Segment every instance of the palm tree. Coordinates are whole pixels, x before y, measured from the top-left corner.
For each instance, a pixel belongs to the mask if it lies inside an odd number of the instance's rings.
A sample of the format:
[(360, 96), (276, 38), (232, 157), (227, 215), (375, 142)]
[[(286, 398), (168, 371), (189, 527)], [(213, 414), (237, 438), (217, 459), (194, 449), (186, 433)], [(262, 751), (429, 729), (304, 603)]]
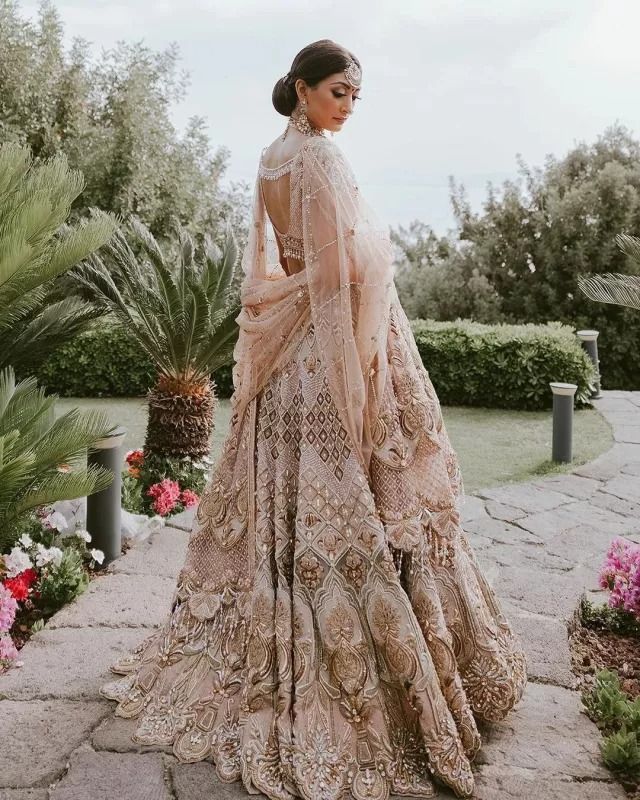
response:
[[(225, 242), (221, 251), (208, 237), (201, 248), (196, 248), (191, 236), (180, 224), (174, 223), (177, 237), (173, 245), (175, 256), (165, 255), (151, 233), (138, 218), (132, 217), (124, 231), (118, 230), (100, 255), (94, 254), (77, 270), (77, 282), (96, 301), (118, 318), (151, 358), (157, 370), (157, 381), (148, 396), (149, 410), (145, 451), (154, 455), (199, 458), (208, 454), (216, 398), (211, 373), (231, 362), (239, 330), (235, 321), (240, 309), (237, 294), (231, 285), (237, 261), (237, 248), (231, 227), (227, 225)], [(165, 250), (171, 253), (171, 244)]]
[(28, 512), (39, 506), (84, 496), (107, 487), (114, 478), (109, 471), (86, 465), (86, 450), (97, 440), (108, 434), (111, 427), (102, 413), (82, 413), (75, 409), (55, 418), (55, 396), (46, 397), (43, 389), (38, 387), (35, 378), (28, 378), (16, 384), (14, 370), (9, 367), (0, 371), (0, 553), (8, 550), (19, 536), (20, 522)]
[[(632, 275), (616, 273), (608, 273), (588, 276), (578, 276), (578, 285), (581, 291), (592, 300), (619, 305), (640, 310), (640, 275)], [(621, 250), (640, 267), (640, 238), (620, 233), (615, 240)]]
[(70, 169), (64, 156), (34, 165), (29, 149), (11, 143), (0, 146), (0, 368), (11, 364), (21, 373), (34, 369), (45, 360), (49, 353), (74, 336), (102, 311), (77, 297), (68, 297), (52, 302), (50, 295), (53, 281), (107, 241), (116, 227), (115, 218), (95, 210), (91, 218), (73, 226), (65, 225), (72, 204), (83, 189), (84, 180), (80, 172)]

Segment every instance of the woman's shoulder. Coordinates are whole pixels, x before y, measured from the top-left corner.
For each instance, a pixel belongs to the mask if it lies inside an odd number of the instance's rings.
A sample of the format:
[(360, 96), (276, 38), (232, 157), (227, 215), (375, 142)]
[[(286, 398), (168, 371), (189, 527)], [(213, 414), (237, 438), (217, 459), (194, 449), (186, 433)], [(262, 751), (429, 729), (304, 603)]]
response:
[(261, 152), (261, 156), (263, 163), (267, 166), (271, 166), (281, 164), (293, 159), (297, 155), (303, 152), (326, 152), (337, 151), (338, 149), (334, 142), (328, 137), (324, 136), (305, 136), (304, 138), (288, 143), (283, 143), (280, 137), (264, 147)]

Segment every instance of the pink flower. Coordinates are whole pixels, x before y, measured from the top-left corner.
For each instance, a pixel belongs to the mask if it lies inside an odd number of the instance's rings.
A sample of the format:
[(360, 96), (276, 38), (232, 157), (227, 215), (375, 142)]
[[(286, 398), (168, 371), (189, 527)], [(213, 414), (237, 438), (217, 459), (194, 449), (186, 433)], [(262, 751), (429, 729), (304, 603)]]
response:
[(1, 583), (0, 586), (0, 633), (8, 631), (13, 624), (18, 606), (18, 602), (12, 595), (11, 591)]
[(187, 508), (194, 506), (198, 504), (200, 499), (199, 495), (195, 492), (189, 489), (184, 489), (180, 496), (180, 502)]
[(640, 545), (636, 545), (619, 537), (612, 541), (604, 563), (599, 576), (599, 585), (610, 590), (609, 606), (622, 609), (633, 614), (640, 620)]
[(11, 637), (7, 635), (8, 636), (0, 636), (0, 665), (4, 666), (8, 666), (9, 663), (17, 659), (18, 655), (18, 652)]
[(180, 497), (181, 493), (179, 483), (167, 478), (159, 482), (150, 486), (147, 492), (148, 496), (154, 498), (153, 507), (154, 511), (161, 516), (165, 516), (171, 512), (175, 507)]

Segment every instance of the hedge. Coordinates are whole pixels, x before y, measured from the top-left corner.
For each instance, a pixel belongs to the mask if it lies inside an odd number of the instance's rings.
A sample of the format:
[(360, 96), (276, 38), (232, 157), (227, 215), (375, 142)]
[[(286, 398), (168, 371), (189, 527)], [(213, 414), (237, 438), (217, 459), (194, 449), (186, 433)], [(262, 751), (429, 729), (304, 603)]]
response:
[[(576, 405), (587, 404), (593, 373), (591, 363), (578, 341), (571, 327), (554, 322), (543, 325), (484, 325), (463, 320), (444, 322), (413, 320), (411, 324), (419, 352), (442, 403), (446, 405), (464, 405), (531, 410), (549, 408), (553, 402), (549, 381), (577, 383)], [(149, 359), (121, 327), (101, 325), (99, 329), (87, 331), (55, 353), (37, 375), (43, 385), (62, 396), (142, 396), (153, 383), (154, 372)], [(230, 397), (233, 389), (230, 364), (214, 374), (219, 397)]]
[(485, 325), (465, 320), (442, 322), (414, 319), (411, 324), (420, 355), (442, 403), (446, 405), (462, 405), (529, 410), (545, 409), (552, 406), (552, 393), (548, 383), (557, 381), (577, 384), (576, 405), (587, 405), (594, 374), (592, 363), (578, 341), (574, 331), (570, 326), (555, 322), (539, 325)]
[[(54, 353), (38, 371), (38, 381), (50, 391), (64, 397), (133, 397), (145, 395), (154, 382), (155, 373), (151, 361), (135, 340), (130, 337), (122, 327), (109, 323), (84, 332)], [(217, 371), (214, 376), (219, 397), (230, 397), (233, 389), (231, 369), (231, 364)]]

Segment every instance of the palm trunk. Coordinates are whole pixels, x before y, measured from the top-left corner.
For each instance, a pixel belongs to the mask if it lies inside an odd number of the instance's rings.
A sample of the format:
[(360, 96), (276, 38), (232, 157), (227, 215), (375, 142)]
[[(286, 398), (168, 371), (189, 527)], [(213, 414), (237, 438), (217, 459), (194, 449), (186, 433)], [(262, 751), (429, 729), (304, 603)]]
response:
[(202, 383), (190, 384), (160, 378), (148, 395), (148, 421), (144, 448), (146, 452), (161, 456), (191, 457), (197, 459), (209, 454), (214, 413), (218, 400), (215, 394), (213, 382), (208, 380)]

